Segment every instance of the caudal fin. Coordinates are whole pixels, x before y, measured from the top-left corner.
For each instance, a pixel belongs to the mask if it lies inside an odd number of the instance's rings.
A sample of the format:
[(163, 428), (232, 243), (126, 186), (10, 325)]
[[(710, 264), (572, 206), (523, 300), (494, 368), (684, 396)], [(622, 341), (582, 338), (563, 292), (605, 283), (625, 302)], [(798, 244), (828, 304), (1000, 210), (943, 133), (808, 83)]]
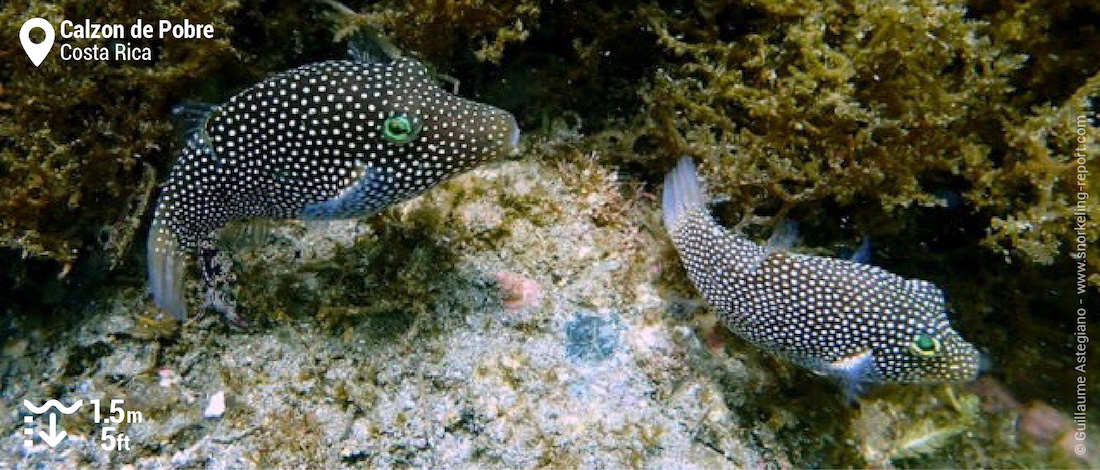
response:
[(179, 251), (176, 236), (169, 227), (158, 218), (154, 222), (149, 234), (147, 242), (147, 260), (148, 278), (155, 304), (173, 315), (176, 319), (181, 320), (185, 319), (187, 315), (187, 305), (184, 298), (184, 283), (186, 272), (186, 260), (183, 252)]
[(671, 231), (686, 213), (703, 206), (706, 202), (705, 192), (698, 177), (694, 161), (689, 157), (682, 157), (676, 167), (666, 174), (664, 182), (662, 209), (662, 218), (666, 229)]

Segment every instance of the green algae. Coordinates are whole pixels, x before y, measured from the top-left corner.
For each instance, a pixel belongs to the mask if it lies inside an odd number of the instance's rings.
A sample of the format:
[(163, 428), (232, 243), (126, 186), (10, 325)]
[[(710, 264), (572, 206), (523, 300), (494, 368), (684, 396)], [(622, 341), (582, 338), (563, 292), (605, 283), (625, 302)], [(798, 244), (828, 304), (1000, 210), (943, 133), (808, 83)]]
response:
[[(510, 63), (528, 65), (536, 47), (581, 71), (611, 60), (624, 42), (659, 45), (665, 54), (642, 53), (641, 72), (657, 64), (661, 72), (633, 81), (644, 104), (640, 126), (611, 126), (593, 138), (606, 160), (658, 174), (678, 154), (696, 154), (718, 190), (750, 209), (782, 215), (792, 210), (803, 215), (834, 202), (868, 227), (889, 232), (898, 209), (948, 204), (945, 194), (958, 193), (976, 217), (987, 219), (987, 233), (979, 242), (1003, 255), (1046, 264), (1066, 251), (1070, 235), (1071, 137), (1078, 115), (1091, 113), (1100, 86), (1090, 28), (1071, 35), (1075, 16), (1096, 14), (1089, 3), (1030, 2), (1009, 6), (923, 1), (895, 5), (763, 2), (757, 3), (716, 2), (684, 8), (609, 4), (585, 13), (607, 26), (563, 28), (569, 14), (534, 1), (462, 3), (418, 2), (349, 5), (360, 13), (338, 16), (338, 38), (365, 24), (386, 32), (405, 48), (452, 66), (464, 53), (501, 64), (500, 75), (508, 76)], [(152, 64), (76, 68), (56, 60), (37, 70), (21, 62), (6, 73), (0, 110), (11, 117), (0, 130), (4, 145), (0, 243), (32, 255), (69, 263), (88, 251), (109, 250), (113, 266), (133, 242), (134, 223), (146, 208), (127, 208), (126, 200), (141, 200), (148, 187), (140, 176), (150, 168), (166, 168), (172, 148), (165, 107), (188, 93), (186, 78), (219, 72), (235, 54), (249, 53), (266, 37), (326, 8), (287, 8), (269, 16), (264, 27), (251, 26), (236, 5), (190, 4), (185, 8), (153, 4), (141, 7), (120, 5), (95, 10), (64, 4), (30, 12), (50, 18), (80, 14), (96, 17), (158, 16), (211, 22), (221, 31), (243, 31), (201, 46), (183, 41), (166, 44)], [(565, 77), (541, 76), (527, 96), (594, 102), (588, 94), (607, 94), (609, 84), (574, 74)], [(285, 60), (285, 52), (246, 55), (257, 68), (238, 74), (256, 76)], [(564, 30), (578, 37), (570, 46), (527, 45), (531, 34), (554, 38)], [(14, 26), (26, 13), (12, 5), (3, 20)], [(1087, 240), (1094, 245), (1098, 234), (1095, 224), (1088, 227)]]
[(60, 302), (79, 303), (76, 294), (105, 281), (105, 273), (125, 264), (132, 271), (148, 213), (155, 186), (171, 166), (180, 140), (169, 116), (170, 107), (185, 101), (218, 100), (274, 70), (302, 62), (303, 55), (315, 55), (326, 43), (303, 40), (325, 29), (323, 22), (308, 21), (316, 8), (290, 4), (268, 9), (261, 23), (252, 12), (259, 2), (117, 2), (101, 5), (71, 1), (50, 3), (8, 2), (0, 10), (0, 23), (12, 36), (5, 35), (6, 44), (19, 44), (14, 34), (28, 17), (39, 16), (56, 25), (63, 19), (84, 19), (104, 23), (126, 23), (141, 17), (212, 24), (216, 31), (214, 40), (134, 40), (132, 45), (152, 47), (152, 61), (66, 61), (59, 59), (58, 43), (71, 43), (75, 48), (97, 44), (97, 40), (58, 38), (52, 55), (36, 68), (15, 47), (4, 51), (12, 66), (0, 69), (0, 258), (5, 261), (0, 283), (29, 294), (15, 296), (13, 306), (30, 312)]
[[(359, 237), (349, 246), (337, 245), (330, 256), (297, 263), (289, 259), (274, 265), (267, 263), (249, 264), (240, 276), (240, 306), (248, 311), (262, 313), (261, 322), (281, 321), (300, 316), (316, 317), (330, 328), (340, 330), (365, 319), (373, 324), (372, 330), (405, 329), (414, 319), (426, 317), (431, 305), (445, 300), (446, 289), (439, 281), (453, 276), (458, 253), (453, 247), (445, 242), (445, 215), (437, 208), (428, 206), (403, 214), (392, 211), (374, 220), (368, 235)], [(288, 256), (295, 254), (284, 250)]]
[[(147, 187), (140, 182), (150, 162), (163, 162), (171, 141), (171, 125), (164, 117), (167, 105), (184, 90), (190, 77), (208, 74), (220, 59), (228, 58), (232, 49), (226, 41), (178, 41), (158, 49), (154, 62), (118, 63), (61, 61), (56, 55), (37, 68), (11, 51), (13, 62), (0, 73), (0, 114), (0, 219), (0, 245), (20, 250), (26, 255), (70, 263), (95, 248), (89, 245), (101, 228), (121, 224), (134, 215), (140, 216), (146, 207), (138, 207), (135, 213), (126, 213), (123, 201)], [(0, 15), (5, 31), (17, 31), (28, 16), (41, 16), (56, 24), (63, 18), (86, 16), (92, 20), (150, 17), (211, 23), (220, 31), (226, 31), (225, 15), (233, 9), (213, 3), (182, 8), (155, 3), (137, 3), (86, 8), (84, 2), (26, 5), (7, 3)], [(127, 250), (131, 235), (109, 237), (116, 253)], [(73, 45), (90, 45), (77, 39)]]
[[(783, 216), (792, 210), (802, 214), (835, 204), (877, 230), (889, 230), (901, 208), (948, 206), (947, 194), (959, 193), (969, 210), (988, 220), (983, 246), (1014, 258), (1045, 264), (1066, 251), (1073, 235), (1071, 190), (1077, 115), (1092, 116), (1100, 84), (1095, 50), (1073, 49), (1059, 64), (1040, 57), (1043, 68), (1038, 72), (1027, 66), (1036, 50), (1019, 46), (1022, 38), (1008, 33), (1022, 27), (1038, 33), (1038, 21), (1000, 14), (988, 19), (970, 17), (964, 2), (913, 1), (899, 4), (810, 2), (713, 3), (681, 17), (651, 7), (643, 12), (662, 44), (677, 56), (644, 93), (644, 123), (634, 139), (647, 135), (659, 144), (653, 152), (621, 157), (654, 168), (666, 168), (682, 153), (699, 157), (714, 186), (747, 210)], [(1050, 14), (1049, 22), (1076, 9), (1020, 8), (1034, 14)], [(1056, 83), (1074, 91), (1069, 95), (1054, 96), (1029, 90), (1047, 89)], [(1100, 149), (1093, 141), (1086, 148), (1091, 168)], [(1095, 225), (1088, 226), (1087, 239), (1094, 243), (1100, 234)], [(1082, 123), (1090, 136), (1098, 132), (1095, 122)], [(1018, 42), (996, 40), (1000, 36), (1013, 36)], [(1065, 35), (1064, 31), (1047, 30), (1048, 36)]]
[(388, 1), (366, 3), (359, 14), (349, 8), (360, 6), (349, 1), (347, 6), (335, 4), (338, 13), (336, 21), (338, 25), (337, 38), (345, 37), (365, 26), (382, 31), (388, 36), (397, 38), (403, 49), (436, 61), (448, 62), (465, 53), (471, 54), (480, 62), (499, 63), (507, 46), (514, 43), (522, 43), (531, 34), (526, 24), (537, 22), (540, 12), (539, 2), (530, 0), (448, 2), (428, 0)]

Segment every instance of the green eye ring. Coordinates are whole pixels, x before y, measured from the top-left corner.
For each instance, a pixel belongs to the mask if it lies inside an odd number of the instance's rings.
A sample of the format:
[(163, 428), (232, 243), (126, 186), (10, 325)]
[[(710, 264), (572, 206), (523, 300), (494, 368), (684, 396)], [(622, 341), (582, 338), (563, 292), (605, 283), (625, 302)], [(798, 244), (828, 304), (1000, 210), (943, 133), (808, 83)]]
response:
[(919, 334), (914, 337), (913, 341), (910, 345), (910, 349), (917, 355), (927, 357), (932, 356), (939, 352), (941, 348), (939, 340), (932, 336), (927, 334)]
[(390, 141), (399, 144), (403, 144), (412, 141), (419, 134), (419, 129), (414, 120), (405, 114), (397, 114), (386, 119), (382, 125), (382, 133), (385, 138)]

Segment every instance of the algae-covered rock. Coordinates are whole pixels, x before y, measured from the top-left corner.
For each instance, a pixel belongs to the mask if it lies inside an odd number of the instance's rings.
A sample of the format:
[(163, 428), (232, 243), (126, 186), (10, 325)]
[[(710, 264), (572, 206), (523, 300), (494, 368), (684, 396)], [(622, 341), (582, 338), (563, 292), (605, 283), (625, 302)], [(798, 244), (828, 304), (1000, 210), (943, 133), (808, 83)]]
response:
[[(701, 468), (799, 468), (825, 466), (935, 467), (1078, 464), (1076, 460), (1019, 445), (1011, 409), (984, 410), (977, 395), (962, 387), (897, 386), (875, 390), (851, 407), (838, 387), (733, 338), (691, 302), (670, 291), (666, 277), (679, 276), (660, 252), (670, 249), (656, 230), (649, 195), (579, 152), (557, 150), (566, 166), (533, 161), (493, 163), (385, 213), (385, 227), (355, 220), (308, 227), (290, 223), (271, 228), (262, 239), (232, 246), (242, 274), (240, 309), (255, 327), (248, 331), (234, 330), (215, 314), (199, 315), (168, 336), (149, 335), (148, 301), (137, 288), (115, 290), (84, 311), (87, 321), (82, 327), (37, 326), (23, 317), (9, 318), (0, 336), (20, 332), (31, 341), (11, 343), (0, 357), (0, 372), (8, 369), (0, 405), (17, 410), (20, 399), (113, 397), (144, 413), (144, 422), (126, 426), (133, 450), (109, 456), (93, 447), (94, 422), (67, 419), (63, 426), (73, 435), (55, 452), (44, 447), (24, 449), (19, 414), (5, 415), (10, 432), (0, 445), (24, 464), (95, 466), (110, 460), (142, 468), (405, 467), (410, 466), (508, 468), (543, 466)], [(539, 301), (514, 304), (498, 273), (524, 277), (546, 293)], [(224, 390), (226, 412), (215, 420), (201, 417), (208, 397)], [(499, 217), (486, 229), (484, 210)]]
[[(110, 458), (142, 468), (217, 467), (254, 468), (367, 466), (382, 469), (409, 466), (514, 468), (539, 466), (684, 467), (788, 465), (783, 447), (764, 423), (740, 420), (727, 403), (743, 402), (746, 391), (768, 386), (743, 376), (747, 371), (706, 355), (691, 332), (691, 317), (665, 315), (666, 304), (656, 293), (656, 241), (642, 228), (645, 220), (635, 187), (621, 185), (614, 174), (582, 159), (563, 169), (533, 161), (508, 162), (473, 171), (391, 211), (383, 218), (390, 228), (377, 232), (356, 221), (317, 227), (279, 226), (266, 235), (270, 243), (240, 245), (234, 253), (247, 279), (284, 279), (275, 290), (258, 282), (241, 284), (242, 307), (257, 326), (253, 332), (233, 331), (215, 315), (198, 316), (169, 341), (154, 342), (146, 362), (135, 361), (135, 352), (150, 341), (143, 334), (138, 291), (129, 289), (89, 311), (89, 326), (60, 333), (48, 348), (39, 341), (12, 349), (19, 360), (59, 359), (21, 382), (21, 396), (37, 399), (54, 392), (67, 404), (78, 397), (111, 396), (144, 413), (145, 421), (125, 427), (135, 447), (111, 457), (86, 443), (98, 430), (93, 422), (66, 420), (64, 426), (75, 438), (63, 442), (56, 453), (45, 448), (24, 449), (21, 429), (0, 440), (4, 453), (46, 466), (65, 455), (62, 465), (98, 465)], [(540, 302), (508, 307), (495, 273), (520, 273), (550, 293)], [(208, 397), (220, 391), (226, 396), (225, 413), (216, 420), (201, 417)], [(344, 314), (280, 312), (296, 302), (288, 290), (301, 291), (309, 310), (342, 310)], [(346, 253), (362, 251), (360, 237), (390, 255), (369, 255), (370, 267)], [(476, 208), (488, 208), (502, 216), (495, 229), (483, 230), (483, 218)], [(445, 263), (416, 258), (417, 249), (443, 257)], [(83, 387), (52, 389), (50, 384), (84, 381)], [(384, 309), (371, 308), (387, 295), (394, 299)], [(15, 408), (16, 397), (3, 396), (3, 405)], [(21, 420), (18, 414), (5, 416), (5, 425)], [(431, 214), (445, 214), (446, 222), (433, 221)], [(718, 380), (744, 384), (727, 389)]]
[[(679, 154), (700, 155), (717, 191), (725, 192), (742, 207), (782, 215), (835, 203), (866, 225), (888, 233), (901, 208), (958, 204), (987, 220), (985, 246), (1043, 265), (1068, 252), (1073, 238), (1075, 174), (1079, 150), (1090, 169), (1100, 149), (1093, 139), (1078, 148), (1077, 131), (1096, 136), (1095, 101), (1100, 94), (1097, 50), (1067, 44), (1064, 33), (1043, 22), (1073, 22), (1072, 15), (1096, 10), (1092, 4), (1053, 8), (1032, 4), (988, 17), (972, 15), (962, 2), (913, 1), (900, 3), (764, 2), (744, 6), (735, 2), (708, 3), (683, 16), (652, 8), (645, 13), (662, 44), (681, 58), (657, 77), (647, 92), (645, 134), (661, 142), (657, 152), (625, 159), (646, 159), (647, 164), (665, 168)], [(1090, 224), (1084, 236), (1094, 246), (1100, 232)], [(1038, 44), (1025, 41), (1021, 28), (1035, 35)], [(1096, 42), (1096, 30), (1087, 28), (1082, 33)], [(1052, 48), (1060, 48), (1061, 60), (1051, 60)], [(1098, 189), (1094, 178), (1086, 189)], [(1090, 205), (1091, 217), (1100, 216)]]

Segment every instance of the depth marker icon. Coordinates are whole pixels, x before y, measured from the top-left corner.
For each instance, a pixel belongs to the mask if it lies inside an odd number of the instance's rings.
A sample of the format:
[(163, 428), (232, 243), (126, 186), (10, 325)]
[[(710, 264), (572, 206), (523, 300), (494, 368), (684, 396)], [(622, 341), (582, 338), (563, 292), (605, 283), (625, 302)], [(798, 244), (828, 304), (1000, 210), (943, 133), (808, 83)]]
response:
[[(27, 400), (24, 400), (24, 406), (32, 413), (38, 415), (49, 412), (50, 419), (49, 432), (43, 431), (39, 431), (39, 435), (45, 443), (52, 448), (61, 442), (68, 434), (63, 430), (57, 431), (57, 412), (67, 415), (75, 412), (83, 405), (83, 400), (78, 400), (68, 408), (64, 407), (58, 400), (51, 399), (40, 407), (37, 407)], [(28, 415), (24, 417), (24, 422), (28, 426), (24, 428), (24, 433), (32, 437), (25, 440), (23, 444), (27, 447), (33, 446), (33, 430), (30, 426), (33, 422), (34, 418)], [(57, 407), (57, 411), (49, 411), (52, 407)]]

